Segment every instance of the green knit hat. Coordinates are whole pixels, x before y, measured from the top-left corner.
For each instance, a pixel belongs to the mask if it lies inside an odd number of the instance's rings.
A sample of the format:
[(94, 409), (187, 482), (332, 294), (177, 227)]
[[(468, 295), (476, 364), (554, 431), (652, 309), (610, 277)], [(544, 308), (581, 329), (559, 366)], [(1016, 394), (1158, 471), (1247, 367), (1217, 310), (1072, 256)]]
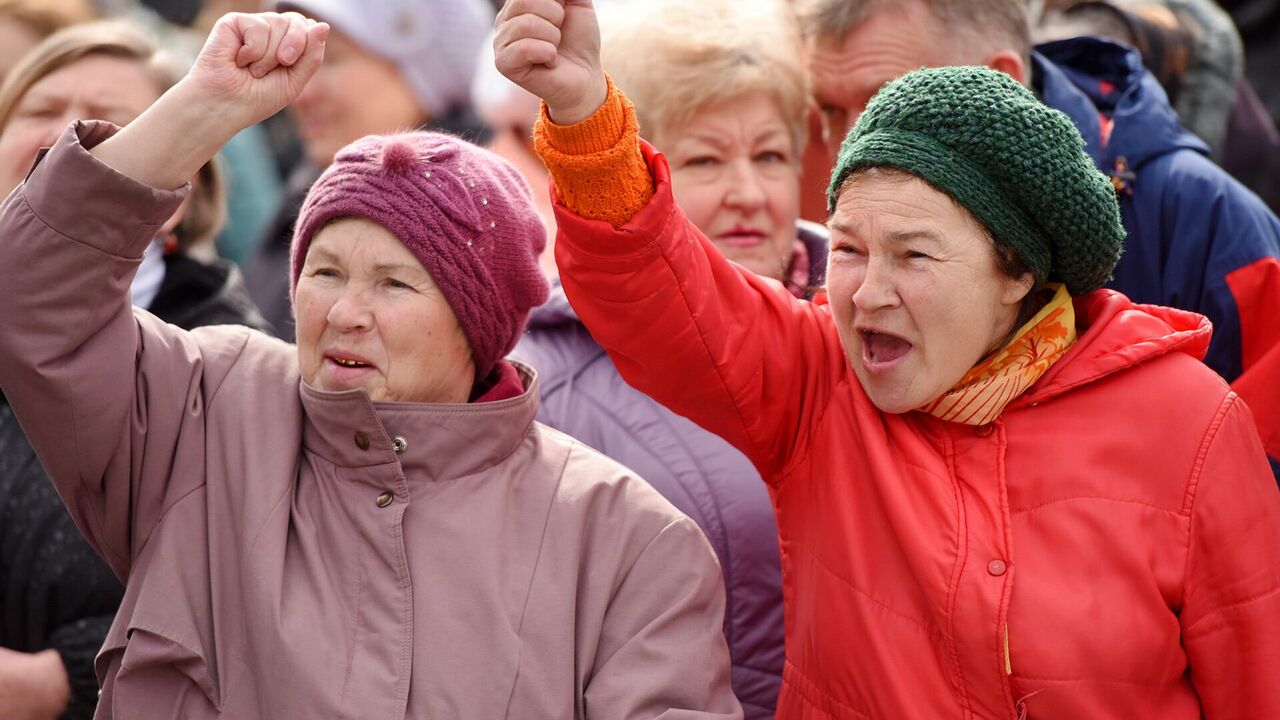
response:
[(833, 213), (842, 183), (856, 169), (875, 166), (896, 167), (924, 179), (946, 193), (981, 220), (998, 241), (1012, 248), (1040, 281), (1062, 281), (1073, 295), (1085, 294), (1102, 286), (1111, 276), (1121, 254), (1125, 235), (1113, 186), (1084, 153), (1082, 137), (1066, 115), (1042, 104), (1033, 94), (1006, 74), (984, 67), (947, 67), (914, 71), (881, 88), (842, 144), (828, 191), (828, 207)]

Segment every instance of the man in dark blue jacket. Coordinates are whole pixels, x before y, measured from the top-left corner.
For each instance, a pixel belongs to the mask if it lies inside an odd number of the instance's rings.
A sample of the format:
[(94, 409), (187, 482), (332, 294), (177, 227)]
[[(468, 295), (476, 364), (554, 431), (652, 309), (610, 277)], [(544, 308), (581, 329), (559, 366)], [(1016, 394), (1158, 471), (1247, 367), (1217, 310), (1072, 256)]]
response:
[(1032, 88), (1042, 100), (1074, 120), (1097, 167), (1111, 178), (1119, 196), (1128, 240), (1111, 286), (1139, 302), (1184, 308), (1207, 316), (1215, 327), (1206, 363), (1224, 377), (1251, 407), (1278, 478), (1280, 474), (1280, 223), (1263, 202), (1209, 160), (1207, 145), (1182, 128), (1159, 83), (1145, 70), (1136, 51), (1100, 38), (1075, 38), (1031, 48), (1026, 0), (803, 0), (801, 14), (808, 45), (812, 88), (832, 153), (880, 86), (920, 66), (986, 65), (1005, 72)]

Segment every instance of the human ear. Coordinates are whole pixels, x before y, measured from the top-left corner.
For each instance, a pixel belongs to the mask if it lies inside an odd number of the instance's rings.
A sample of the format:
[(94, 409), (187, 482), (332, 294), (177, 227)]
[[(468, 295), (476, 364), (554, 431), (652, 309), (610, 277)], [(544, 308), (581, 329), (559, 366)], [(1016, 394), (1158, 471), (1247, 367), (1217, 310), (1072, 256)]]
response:
[(1029, 78), (1027, 66), (1022, 57), (1011, 49), (1005, 49), (996, 52), (988, 57), (984, 62), (986, 66), (1009, 75), (1019, 83), (1025, 86), (1029, 84)]

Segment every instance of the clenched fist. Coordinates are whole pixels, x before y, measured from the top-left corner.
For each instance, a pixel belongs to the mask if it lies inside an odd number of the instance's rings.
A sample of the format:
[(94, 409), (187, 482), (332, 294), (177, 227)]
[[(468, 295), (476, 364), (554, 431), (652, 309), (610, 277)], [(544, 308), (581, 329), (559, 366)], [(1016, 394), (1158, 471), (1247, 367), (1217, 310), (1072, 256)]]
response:
[(329, 31), (328, 25), (310, 20), (297, 13), (228, 14), (217, 22), (184, 82), (196, 89), (196, 96), (203, 96), (219, 106), (229, 121), (243, 128), (269, 117), (291, 103), (320, 66), (324, 53), (324, 43)]
[(494, 44), (495, 63), (498, 70), (514, 83), (545, 101), (552, 121), (564, 125), (583, 121), (604, 103), (607, 87), (600, 57), (600, 31), (591, 0), (507, 0), (497, 17)]
[(93, 155), (122, 174), (151, 186), (170, 189), (183, 185), (238, 132), (278, 112), (295, 98), (322, 63), (329, 26), (293, 13), (235, 14), (219, 19), (189, 73), (127, 127), (91, 150)]

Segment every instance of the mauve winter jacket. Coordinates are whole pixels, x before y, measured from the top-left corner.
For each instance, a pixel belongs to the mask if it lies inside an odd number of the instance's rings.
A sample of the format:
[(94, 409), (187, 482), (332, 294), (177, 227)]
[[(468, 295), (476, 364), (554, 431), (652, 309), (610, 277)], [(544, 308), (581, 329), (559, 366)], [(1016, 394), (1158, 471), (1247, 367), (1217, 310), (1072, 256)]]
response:
[(645, 146), (656, 195), (621, 228), (580, 217), (557, 203), (557, 260), (568, 299), (629, 383), (733, 443), (761, 470), (776, 509), (782, 558), (787, 648), (778, 718), (1031, 720), (1149, 718), (1172, 720), (1280, 718), (1280, 500), (1248, 407), (1201, 361), (1211, 330), (1203, 317), (1184, 311), (1136, 304), (1108, 289), (1074, 299), (1079, 339), (1053, 367), (988, 425), (967, 427), (917, 412), (890, 414), (877, 411), (853, 373), (829, 308), (801, 300), (726, 261), (674, 203), (666, 159)]
[[(528, 330), (512, 355), (538, 369), (542, 398), (536, 419), (572, 436), (632, 469), (699, 525), (716, 551), (725, 577), (727, 599), (724, 630), (732, 661), (733, 688), (748, 720), (773, 718), (782, 674), (784, 648), (780, 563), (775, 519), (768, 495), (752, 463), (731, 445), (626, 384), (604, 350), (590, 337), (557, 283), (548, 301), (531, 313)], [(797, 224), (797, 239), (804, 243), (810, 259), (808, 287), (821, 286), (825, 272), (827, 252), (826, 229), (803, 221)]]
[(722, 634), (723, 591), (716, 559), (696, 525), (622, 467), (536, 422), (537, 382), (526, 368), (522, 395), (470, 406), (372, 402), (363, 391), (323, 392), (299, 381), (293, 347), (244, 328), (221, 327), (185, 332), (129, 307), (127, 287), (142, 250), (184, 195), (139, 185), (101, 164), (84, 150), (112, 133), (106, 123), (80, 123), (71, 127), (0, 210), (0, 281), (9, 303), (0, 325), (0, 382), (80, 529), (126, 583), (125, 598), (96, 664), (104, 688), (98, 718), (736, 718), (741, 712), (730, 691), (727, 653)]

